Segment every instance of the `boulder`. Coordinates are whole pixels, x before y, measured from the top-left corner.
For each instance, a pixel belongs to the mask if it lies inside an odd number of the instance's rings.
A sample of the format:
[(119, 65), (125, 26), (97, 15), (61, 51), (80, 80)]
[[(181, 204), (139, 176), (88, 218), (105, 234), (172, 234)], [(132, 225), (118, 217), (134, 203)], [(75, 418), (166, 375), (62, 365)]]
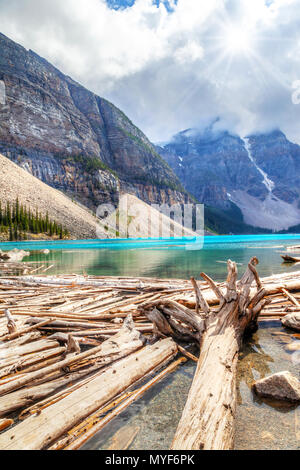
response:
[(282, 324), (286, 327), (293, 329), (297, 331), (300, 331), (300, 312), (292, 312), (281, 319)]
[(300, 402), (300, 384), (299, 380), (295, 377), (288, 371), (284, 371), (272, 375), (258, 381), (253, 384), (253, 389), (258, 396), (268, 398), (272, 398), (278, 400), (282, 400), (292, 402)]
[(30, 255), (30, 252), (27, 252), (23, 250), (14, 249), (14, 250), (7, 252), (0, 252), (0, 260), (5, 261), (16, 262), (20, 262), (24, 259), (23, 258)]
[(293, 352), (298, 351), (300, 351), (300, 343), (299, 341), (296, 341), (292, 342), (286, 345), (286, 350), (289, 351)]

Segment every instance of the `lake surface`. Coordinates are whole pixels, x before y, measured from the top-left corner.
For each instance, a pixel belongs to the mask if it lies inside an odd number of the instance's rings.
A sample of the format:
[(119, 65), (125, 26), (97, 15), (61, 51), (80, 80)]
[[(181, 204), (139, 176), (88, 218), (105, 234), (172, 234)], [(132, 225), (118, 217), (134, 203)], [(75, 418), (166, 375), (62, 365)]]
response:
[[(226, 275), (226, 260), (231, 259), (237, 262), (240, 274), (245, 269), (249, 260), (253, 256), (258, 256), (260, 263), (258, 269), (261, 276), (300, 269), (298, 265), (285, 265), (281, 262), (280, 253), (284, 253), (287, 245), (293, 245), (300, 244), (300, 235), (250, 235), (246, 236), (214, 236), (196, 240), (181, 239), (163, 240), (93, 240), (71, 241), (0, 243), (0, 249), (7, 250), (14, 248), (20, 248), (31, 252), (30, 257), (25, 257), (23, 261), (44, 264), (44, 268), (54, 265), (47, 273), (52, 275), (56, 274), (71, 273), (110, 276), (134, 276), (188, 279), (192, 276), (199, 277), (199, 273), (203, 271), (217, 280), (223, 280)], [(51, 254), (45, 255), (40, 252), (45, 249), (49, 249)]]
[[(45, 268), (54, 265), (46, 274), (56, 274), (71, 273), (110, 276), (134, 276), (188, 279), (192, 276), (199, 278), (199, 273), (203, 271), (218, 281), (226, 280), (227, 270), (226, 261), (231, 259), (237, 262), (240, 276), (244, 271), (251, 256), (257, 256), (260, 261), (258, 270), (261, 277), (288, 271), (300, 270), (299, 265), (283, 264), (279, 254), (285, 253), (288, 245), (300, 245), (300, 235), (265, 235), (261, 236), (241, 236), (207, 237), (203, 240), (127, 240), (111, 241), (95, 240), (47, 242), (0, 243), (0, 249), (22, 248), (32, 253), (23, 260)], [(238, 381), (238, 393), (237, 428), (235, 449), (300, 449), (300, 409), (268, 401), (263, 401), (254, 396), (251, 390), (251, 386), (254, 380), (278, 371), (289, 370), (296, 376), (300, 376), (300, 353), (290, 353), (285, 349), (288, 342), (300, 341), (300, 337), (294, 336), (292, 332), (286, 333), (279, 322), (260, 323), (259, 330), (244, 347), (240, 355)], [(156, 385), (85, 445), (83, 449), (168, 449), (171, 443), (186, 400), (195, 370), (195, 364), (189, 361)], [(51, 254), (45, 255), (40, 252), (45, 249), (49, 249)]]

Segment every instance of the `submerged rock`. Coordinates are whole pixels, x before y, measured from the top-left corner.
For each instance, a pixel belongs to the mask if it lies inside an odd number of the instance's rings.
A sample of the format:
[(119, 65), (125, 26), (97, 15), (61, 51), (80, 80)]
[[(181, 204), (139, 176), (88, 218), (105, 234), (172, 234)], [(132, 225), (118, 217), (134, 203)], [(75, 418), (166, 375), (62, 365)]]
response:
[(253, 389), (259, 396), (267, 398), (272, 398), (278, 400), (282, 400), (292, 402), (300, 402), (300, 384), (299, 380), (295, 377), (288, 371), (284, 371), (272, 375), (258, 381), (253, 384)]
[(292, 312), (281, 319), (282, 324), (286, 327), (293, 329), (297, 331), (300, 331), (300, 312)]

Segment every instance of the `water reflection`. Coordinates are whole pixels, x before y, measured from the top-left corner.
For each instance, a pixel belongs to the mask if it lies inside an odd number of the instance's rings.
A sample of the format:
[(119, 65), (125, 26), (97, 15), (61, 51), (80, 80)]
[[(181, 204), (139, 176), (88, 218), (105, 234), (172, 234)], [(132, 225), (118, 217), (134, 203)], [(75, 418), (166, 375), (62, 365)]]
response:
[(202, 250), (194, 251), (187, 250), (183, 247), (144, 248), (120, 249), (112, 247), (108, 248), (51, 250), (49, 255), (43, 254), (39, 251), (32, 251), (30, 257), (24, 260), (36, 263), (37, 267), (43, 265), (45, 269), (54, 265), (46, 274), (59, 274), (68, 273), (87, 274), (105, 276), (134, 276), (188, 279), (192, 276), (199, 278), (199, 273), (203, 271), (218, 281), (225, 280), (227, 272), (227, 260), (231, 259), (237, 262), (240, 276), (243, 273), (251, 257), (258, 256), (260, 262), (258, 269), (260, 276), (268, 276), (276, 273), (299, 270), (299, 265), (282, 265), (280, 255), (283, 250), (278, 248), (278, 242), (261, 242), (260, 244), (256, 243), (228, 243), (208, 244)]

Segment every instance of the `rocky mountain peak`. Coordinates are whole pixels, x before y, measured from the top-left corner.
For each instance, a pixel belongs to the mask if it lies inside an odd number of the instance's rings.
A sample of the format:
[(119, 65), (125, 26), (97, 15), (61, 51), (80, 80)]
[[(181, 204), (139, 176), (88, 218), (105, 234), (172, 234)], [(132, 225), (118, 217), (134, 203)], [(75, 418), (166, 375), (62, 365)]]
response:
[(268, 133), (251, 135), (245, 138), (234, 134), (225, 129), (218, 128), (219, 121), (217, 120), (203, 130), (189, 129), (179, 133), (160, 149), (161, 154), (173, 169), (187, 190), (201, 202), (224, 211), (232, 211), (232, 204), (242, 212), (244, 222), (250, 225), (273, 230), (282, 230), (300, 223), (300, 146), (289, 142), (283, 132), (278, 129)]
[(102, 202), (112, 201), (117, 203), (120, 192), (130, 192), (149, 203), (184, 202), (188, 199), (178, 179), (168, 165), (156, 151), (149, 139), (130, 120), (124, 113), (107, 100), (94, 94), (61, 72), (47, 61), (34, 52), (28, 50), (0, 34), (0, 80), (5, 84), (6, 104), (0, 107), (0, 148), (3, 154), (49, 184), (68, 193), (81, 202), (93, 209)]

